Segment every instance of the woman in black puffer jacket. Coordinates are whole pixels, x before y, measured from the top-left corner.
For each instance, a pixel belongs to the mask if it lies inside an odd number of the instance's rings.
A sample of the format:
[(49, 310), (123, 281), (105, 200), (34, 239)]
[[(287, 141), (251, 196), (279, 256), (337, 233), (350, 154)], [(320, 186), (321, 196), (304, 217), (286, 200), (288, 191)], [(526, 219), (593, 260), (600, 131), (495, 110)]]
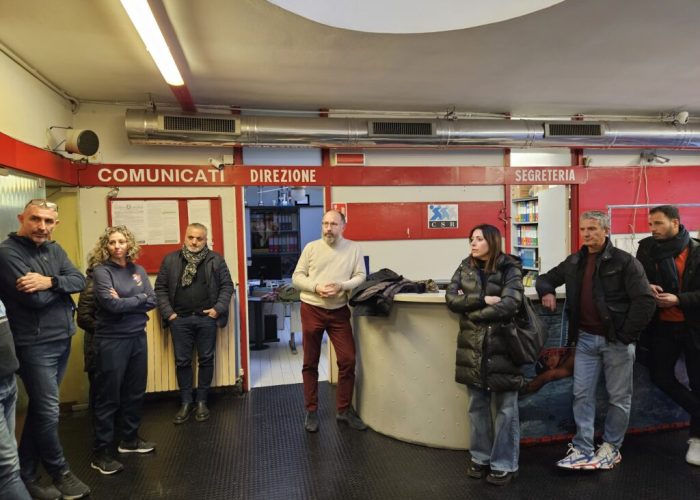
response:
[[(449, 310), (461, 314), (456, 357), (456, 381), (468, 385), (470, 397), (469, 404), (471, 455), (468, 471), (469, 477), (482, 478), (490, 470), (486, 481), (498, 485), (506, 484), (517, 475), (518, 465), (520, 430), (518, 410), (518, 392), (524, 382), (521, 370), (509, 357), (505, 334), (512, 326), (512, 320), (522, 302), (523, 290), (521, 264), (516, 257), (502, 253), (502, 238), (498, 228), (483, 223), (470, 232), (471, 255), (464, 259), (454, 274), (445, 294)], [(491, 400), (495, 401), (496, 415), (495, 425), (492, 420)]]

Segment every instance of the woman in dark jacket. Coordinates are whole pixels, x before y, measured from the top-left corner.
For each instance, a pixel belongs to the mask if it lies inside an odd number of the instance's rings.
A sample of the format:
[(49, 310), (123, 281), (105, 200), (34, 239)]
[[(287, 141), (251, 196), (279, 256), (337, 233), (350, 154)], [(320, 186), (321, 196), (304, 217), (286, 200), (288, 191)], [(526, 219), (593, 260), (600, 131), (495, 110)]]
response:
[(122, 439), (118, 447), (119, 453), (147, 453), (155, 450), (155, 444), (142, 440), (138, 434), (141, 417), (141, 406), (147, 383), (147, 345), (145, 327), (148, 320), (147, 312), (156, 306), (156, 298), (144, 268), (132, 262), (138, 257), (140, 249), (132, 233), (124, 226), (108, 227), (100, 238), (90, 257), (90, 263), (94, 264), (93, 281), (95, 304), (95, 329), (93, 341), (95, 368), (93, 393), (95, 397), (93, 409), (94, 430), (93, 458), (90, 466), (103, 474), (113, 474), (123, 469), (122, 465), (112, 457), (111, 450), (114, 439), (116, 414), (120, 412), (122, 419)]
[[(469, 387), (470, 401), (469, 405), (471, 457), (467, 472), (470, 477), (481, 478), (487, 475), (487, 482), (498, 485), (508, 484), (517, 474), (518, 466), (520, 430), (518, 408), (518, 392), (523, 384), (523, 376), (518, 366), (510, 359), (504, 335), (512, 325), (512, 319), (522, 303), (523, 291), (521, 264), (518, 258), (502, 253), (502, 239), (499, 230), (491, 225), (484, 224), (476, 227), (470, 233), (471, 255), (464, 259), (454, 274), (445, 294), (449, 310), (461, 314), (456, 359), (456, 381)], [(495, 404), (496, 416), (494, 425), (491, 413), (492, 399)]]
[(86, 285), (84, 290), (80, 293), (78, 302), (76, 318), (78, 326), (84, 330), (84, 371), (88, 374), (89, 385), (88, 398), (89, 408), (92, 409), (94, 403), (93, 384), (95, 368), (93, 341), (95, 326), (95, 300), (93, 286), (93, 268), (95, 264), (89, 261), (86, 271)]

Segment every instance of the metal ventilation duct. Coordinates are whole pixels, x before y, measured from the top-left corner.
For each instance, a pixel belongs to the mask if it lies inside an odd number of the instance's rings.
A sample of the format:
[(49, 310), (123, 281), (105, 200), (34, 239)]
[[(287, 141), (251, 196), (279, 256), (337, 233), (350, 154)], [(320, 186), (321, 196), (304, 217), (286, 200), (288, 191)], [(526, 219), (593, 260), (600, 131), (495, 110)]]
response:
[(367, 147), (496, 147), (511, 148), (534, 147), (621, 148), (700, 149), (700, 126), (693, 124), (634, 122), (596, 122), (580, 121), (548, 122), (529, 120), (469, 119), (459, 120), (433, 119), (402, 119), (306, 118), (259, 116), (193, 115), (130, 109), (126, 113), (125, 123), (128, 137), (132, 144), (202, 146)]

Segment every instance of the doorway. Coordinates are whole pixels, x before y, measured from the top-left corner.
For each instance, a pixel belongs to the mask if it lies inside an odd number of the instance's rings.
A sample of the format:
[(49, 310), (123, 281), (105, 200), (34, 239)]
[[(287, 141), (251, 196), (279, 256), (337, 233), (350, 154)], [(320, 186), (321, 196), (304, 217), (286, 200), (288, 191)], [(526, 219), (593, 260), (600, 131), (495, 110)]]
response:
[[(300, 314), (300, 302), (291, 285), (291, 278), (301, 251), (307, 243), (320, 237), (320, 224), (323, 214), (323, 187), (249, 186), (244, 189), (246, 220), (246, 244), (250, 363), (249, 373), (250, 388), (302, 383), (303, 349)], [(329, 380), (329, 348), (327, 337), (324, 338), (319, 365), (319, 381)]]

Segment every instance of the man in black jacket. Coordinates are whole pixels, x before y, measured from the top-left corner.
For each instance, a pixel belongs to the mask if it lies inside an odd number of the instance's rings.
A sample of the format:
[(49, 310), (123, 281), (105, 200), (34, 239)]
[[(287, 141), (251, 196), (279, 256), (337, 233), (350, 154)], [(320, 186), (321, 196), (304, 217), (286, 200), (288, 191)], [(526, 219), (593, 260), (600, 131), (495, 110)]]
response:
[[(649, 212), (649, 224), (652, 236), (641, 241), (636, 255), (644, 267), (657, 303), (657, 312), (649, 330), (650, 338), (651, 375), (654, 383), (690, 414), (690, 436), (686, 462), (700, 467), (700, 276), (697, 269), (700, 264), (700, 241), (692, 238), (681, 223), (678, 208), (669, 204), (652, 208)], [(675, 366), (680, 354), (684, 355), (690, 390), (679, 382), (675, 375)]]
[(176, 424), (181, 424), (189, 418), (193, 408), (193, 371), (192, 367), (193, 347), (197, 350), (199, 371), (195, 415), (196, 421), (205, 421), (211, 416), (207, 404), (207, 395), (213, 376), (217, 328), (227, 325), (229, 305), (234, 290), (229, 270), (222, 256), (207, 248), (207, 228), (197, 222), (187, 226), (183, 248), (166, 256), (161, 265), (154, 288), (163, 322), (170, 327), (176, 360), (176, 374), (181, 395), (181, 407), (172, 421)]
[[(573, 396), (573, 412), (577, 430), (566, 457), (556, 463), (558, 467), (569, 469), (611, 469), (621, 461), (620, 449), (629, 420), (633, 386), (634, 344), (654, 313), (655, 303), (641, 264), (629, 254), (614, 247), (607, 236), (610, 226), (607, 213), (589, 210), (581, 215), (579, 229), (584, 246), (553, 269), (537, 278), (536, 287), (543, 306), (552, 310), (556, 310), (555, 288), (566, 284), (567, 303), (566, 307), (569, 320), (569, 342), (576, 345), (574, 367)], [(605, 375), (605, 383), (608, 395), (608, 406), (603, 435), (603, 442), (594, 454), (594, 427), (597, 384), (602, 369)]]
[[(74, 305), (70, 294), (80, 292), (85, 287), (85, 279), (70, 261), (65, 252), (50, 236), (58, 223), (58, 206), (44, 199), (30, 200), (19, 217), (20, 228), (0, 244), (0, 299), (4, 302), (14, 339), (17, 357), (20, 363), (19, 372), (29, 397), (28, 413), (19, 446), (21, 475), (31, 495), (42, 498), (56, 498), (62, 495), (67, 498), (80, 498), (89, 494), (91, 490), (71, 472), (63, 452), (58, 433), (59, 411), (59, 387), (66, 370), (71, 344), (71, 337), (75, 332), (73, 317)], [(42, 487), (39, 483), (38, 468), (40, 461), (53, 479), (54, 486)]]

